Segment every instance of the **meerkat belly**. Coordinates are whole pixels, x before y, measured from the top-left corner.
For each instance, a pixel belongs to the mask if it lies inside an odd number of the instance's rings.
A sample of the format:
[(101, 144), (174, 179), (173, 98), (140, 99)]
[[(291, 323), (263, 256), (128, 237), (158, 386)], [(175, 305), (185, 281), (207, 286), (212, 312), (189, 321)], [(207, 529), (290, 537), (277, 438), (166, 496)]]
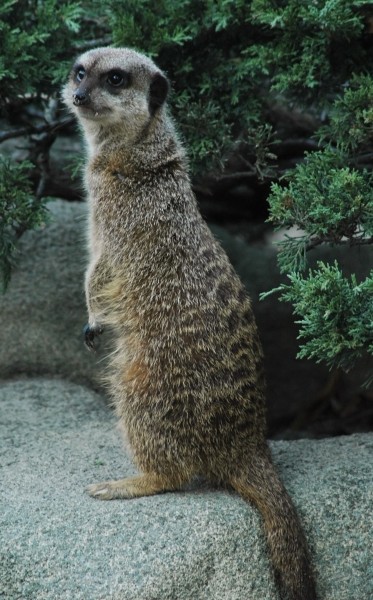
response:
[[(206, 464), (211, 464), (213, 458), (218, 462), (238, 450), (237, 440), (241, 437), (245, 444), (252, 431), (264, 427), (264, 391), (261, 387), (260, 378), (261, 351), (249, 301), (242, 287), (233, 280), (225, 285), (221, 282), (210, 288), (204, 296), (191, 285), (183, 288), (184, 299), (164, 296), (163, 303), (153, 307), (152, 314), (147, 313), (144, 324), (131, 359), (116, 374), (120, 373), (119, 389), (126, 388), (126, 395), (121, 394), (117, 411), (125, 428), (136, 461), (142, 469), (149, 470), (164, 461), (164, 467), (177, 463), (184, 469), (188, 466), (206, 471)], [(206, 457), (206, 447), (210, 453)]]

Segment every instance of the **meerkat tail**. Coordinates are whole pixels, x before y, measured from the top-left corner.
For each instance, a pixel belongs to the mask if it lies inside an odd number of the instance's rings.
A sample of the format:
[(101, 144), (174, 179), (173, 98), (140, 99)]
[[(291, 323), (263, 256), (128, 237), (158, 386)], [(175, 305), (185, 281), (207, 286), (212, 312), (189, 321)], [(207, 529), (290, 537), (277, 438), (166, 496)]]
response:
[(281, 600), (317, 600), (314, 578), (308, 553), (306, 541), (296, 510), (273, 465), (268, 451), (264, 451), (255, 456), (255, 464), (251, 465), (244, 475), (232, 479), (231, 484), (245, 500), (253, 503), (261, 513), (270, 554), (276, 584), (280, 593)]

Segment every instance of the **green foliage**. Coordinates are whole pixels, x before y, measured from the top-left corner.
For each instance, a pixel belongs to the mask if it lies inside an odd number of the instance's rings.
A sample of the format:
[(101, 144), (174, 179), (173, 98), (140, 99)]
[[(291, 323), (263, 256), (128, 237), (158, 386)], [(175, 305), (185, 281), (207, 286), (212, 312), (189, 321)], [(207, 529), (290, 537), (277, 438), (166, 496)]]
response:
[(55, 0), (46, 0), (42, 2), (35, 0), (11, 0), (4, 3), (0, 9), (0, 106), (5, 107), (9, 101), (29, 95), (44, 94), (50, 95), (50, 90), (56, 90), (56, 84), (60, 84), (66, 76), (66, 69), (72, 49), (72, 43), (76, 34), (79, 30), (79, 24), (82, 13), (82, 9), (77, 4)]
[(372, 354), (372, 276), (359, 284), (353, 276), (349, 281), (343, 274), (343, 267), (320, 264), (317, 271), (310, 271), (308, 277), (302, 273), (308, 265), (308, 251), (321, 243), (354, 245), (373, 243), (373, 185), (371, 165), (373, 80), (371, 44), (368, 26), (372, 5), (365, 1), (328, 0), (276, 2), (268, 0), (254, 0), (252, 4), (255, 19), (273, 31), (271, 42), (263, 47), (257, 57), (264, 64), (271, 79), (271, 88), (302, 105), (315, 115), (321, 108), (329, 117), (314, 134), (324, 149), (306, 155), (304, 160), (271, 186), (269, 219), (277, 229), (292, 230), (280, 244), (278, 258), (281, 271), (288, 274), (290, 283), (268, 293), (281, 292), (281, 300), (292, 303), (299, 319), (301, 346), (299, 358), (311, 358), (349, 370), (361, 354)]
[(365, 47), (362, 38), (365, 25), (364, 20), (364, 8), (371, 9), (371, 2), (363, 0), (290, 0), (286, 2), (269, 0), (252, 0), (252, 11), (254, 22), (269, 28), (272, 34), (269, 43), (262, 46), (258, 55), (261, 65), (265, 66), (271, 77), (272, 88), (305, 101), (320, 101), (324, 107), (327, 100), (327, 93), (332, 101), (331, 92), (337, 92), (351, 75), (352, 70), (356, 73), (371, 72), (372, 59), (369, 47)]
[[(24, 106), (34, 105), (33, 110), (42, 111), (37, 123), (26, 114), (23, 118), (29, 123), (44, 124), (47, 119), (47, 114), (42, 114), (50, 98), (57, 94), (61, 82), (65, 80), (68, 66), (74, 53), (73, 44), (79, 29), (82, 10), (77, 3), (48, 0), (41, 2), (37, 0), (7, 0), (0, 8), (0, 116), (5, 117)], [(29, 160), (19, 164), (3, 160), (0, 165), (0, 271), (3, 277), (3, 284), (5, 288), (9, 280), (17, 240), (24, 231), (37, 227), (45, 218), (44, 201), (36, 200), (29, 177), (36, 170)], [(37, 153), (33, 158), (35, 164), (38, 159)]]
[(319, 262), (318, 269), (309, 272), (308, 277), (303, 277), (298, 273), (293, 272), (289, 276), (290, 284), (284, 284), (272, 292), (281, 292), (280, 300), (293, 303), (295, 314), (301, 317), (297, 322), (300, 326), (299, 339), (304, 340), (298, 358), (313, 358), (318, 362), (324, 361), (329, 365), (349, 370), (357, 359), (365, 353), (373, 356), (373, 270), (364, 281), (357, 283), (355, 275), (348, 279), (344, 276), (337, 264), (329, 265)]
[(270, 219), (277, 229), (296, 227), (301, 231), (298, 235), (287, 237), (280, 247), (279, 262), (282, 272), (304, 269), (307, 263), (307, 250), (322, 242), (339, 243), (346, 239), (354, 243), (373, 236), (373, 176), (371, 172), (355, 170), (342, 165), (346, 162), (341, 155), (327, 151), (308, 153), (304, 162), (288, 173), (285, 179), (288, 183), (286, 187), (276, 183), (272, 184), (270, 201)]
[(359, 75), (353, 74), (350, 82), (345, 84), (343, 94), (336, 98), (330, 113), (330, 120), (329, 124), (320, 128), (318, 132), (318, 136), (321, 141), (332, 141), (338, 150), (345, 152), (354, 152), (361, 148), (369, 147), (373, 134), (373, 80), (371, 75)]
[(3, 286), (6, 287), (9, 281), (16, 241), (23, 231), (34, 228), (41, 225), (45, 221), (46, 217), (45, 199), (42, 201), (35, 200), (28, 177), (32, 164), (25, 161), (21, 164), (11, 164), (10, 162), (1, 160), (0, 163), (0, 268), (3, 274)]

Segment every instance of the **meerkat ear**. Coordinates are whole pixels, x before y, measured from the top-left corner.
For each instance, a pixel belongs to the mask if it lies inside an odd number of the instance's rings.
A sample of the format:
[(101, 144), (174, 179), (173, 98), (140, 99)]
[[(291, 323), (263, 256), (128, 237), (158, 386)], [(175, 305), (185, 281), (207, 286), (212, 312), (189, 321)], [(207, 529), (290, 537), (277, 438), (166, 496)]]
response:
[(166, 99), (169, 91), (170, 86), (168, 81), (166, 77), (158, 71), (153, 77), (150, 85), (149, 96), (149, 110), (152, 115), (158, 108), (162, 106)]

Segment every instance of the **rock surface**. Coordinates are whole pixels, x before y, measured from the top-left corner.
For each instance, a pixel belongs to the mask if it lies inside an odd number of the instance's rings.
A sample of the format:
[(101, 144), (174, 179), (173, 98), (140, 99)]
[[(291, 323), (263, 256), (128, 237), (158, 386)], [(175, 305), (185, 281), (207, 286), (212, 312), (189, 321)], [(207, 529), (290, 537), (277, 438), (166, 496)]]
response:
[(24, 373), (28, 375), (48, 375), (65, 377), (73, 381), (94, 384), (95, 359), (84, 348), (82, 341), (82, 329), (86, 321), (86, 312), (83, 286), (84, 272), (86, 264), (85, 235), (85, 206), (81, 203), (71, 203), (57, 201), (50, 204), (51, 218), (44, 231), (29, 231), (20, 240), (18, 260), (8, 289), (5, 295), (0, 295), (1, 332), (0, 337), (0, 378), (13, 377)]
[[(201, 482), (194, 482), (187, 491), (134, 500), (103, 502), (90, 498), (83, 490), (87, 484), (104, 479), (122, 477), (135, 471), (125, 453), (112, 415), (98, 394), (75, 384), (54, 379), (39, 379), (4, 382), (0, 387), (0, 597), (9, 600), (203, 600), (276, 600), (259, 517), (255, 510), (230, 491), (213, 490)], [(275, 461), (301, 515), (315, 562), (321, 600), (370, 600), (373, 596), (372, 508), (373, 498), (372, 434), (316, 441), (278, 441), (271, 444)]]

